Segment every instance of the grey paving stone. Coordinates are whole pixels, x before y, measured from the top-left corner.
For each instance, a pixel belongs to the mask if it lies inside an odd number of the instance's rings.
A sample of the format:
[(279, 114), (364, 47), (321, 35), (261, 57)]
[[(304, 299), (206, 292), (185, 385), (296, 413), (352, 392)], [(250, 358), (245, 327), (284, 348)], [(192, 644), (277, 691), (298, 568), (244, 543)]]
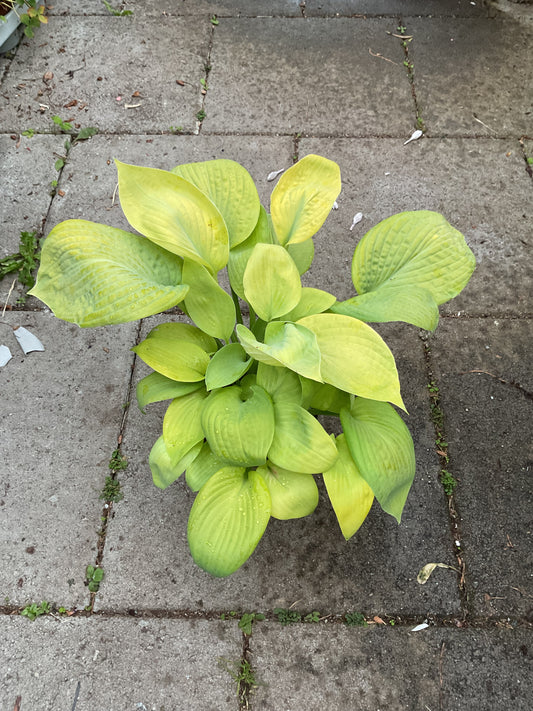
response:
[(17, 697), (21, 697), (20, 708), (44, 711), (75, 708), (80, 711), (137, 709), (151, 711), (167, 709), (232, 710), (237, 708), (235, 685), (229, 674), (220, 667), (219, 658), (237, 661), (241, 657), (242, 639), (236, 623), (200, 620), (108, 618), (74, 618), (57, 620), (51, 617), (41, 618), (32, 623), (23, 618), (3, 616), (0, 620), (0, 626), (3, 643), (0, 651), (0, 708), (4, 711), (12, 711)]
[[(195, 130), (197, 123), (195, 116), (202, 104), (200, 79), (204, 77), (211, 27), (209, 19), (174, 17), (165, 19), (144, 17), (132, 18), (94, 16), (84, 18), (82, 23), (77, 17), (55, 17), (39, 33), (39, 42), (23, 42), (9, 68), (3, 82), (4, 91), (0, 97), (0, 130), (10, 132), (22, 125), (49, 130), (52, 126), (52, 115), (58, 115), (65, 120), (72, 118), (75, 124), (97, 127), (104, 131), (130, 133), (168, 131), (170, 126), (181, 126), (188, 130)], [(46, 71), (55, 75), (49, 80), (43, 79)], [(177, 79), (186, 82), (183, 87), (176, 83)], [(41, 114), (40, 103), (48, 107)], [(66, 106), (77, 100), (76, 106)]]
[[(0, 173), (2, 177), (2, 209), (0, 217), (0, 259), (19, 250), (20, 231), (40, 231), (51, 202), (50, 191), (51, 181), (58, 177), (53, 165), (57, 159), (56, 153), (62, 150), (64, 139), (57, 136), (35, 136), (31, 138), (21, 137), (18, 130), (14, 140), (8, 135), (0, 135)], [(0, 280), (0, 303), (3, 305), (14, 278), (10, 275)], [(22, 291), (17, 288), (9, 301), (13, 303)]]
[(445, 321), (430, 342), (436, 377), (440, 389), (451, 462), (451, 471), (459, 480), (456, 497), (461, 523), (469, 601), (474, 614), (482, 616), (505, 615), (533, 620), (533, 507), (531, 426), (533, 378), (528, 354), (531, 342), (531, 320), (482, 319)]
[[(408, 131), (414, 120), (414, 110), (409, 83), (403, 63), (404, 55), (399, 42), (387, 35), (387, 31), (394, 31), (397, 23), (392, 19), (326, 19), (312, 18), (289, 21), (278, 19), (221, 19), (214, 35), (209, 82), (210, 87), (205, 104), (207, 115), (201, 130), (206, 132), (255, 133), (315, 133), (329, 135), (402, 135)], [(375, 54), (381, 54), (391, 62), (370, 55), (369, 49)]]
[[(110, 4), (116, 9), (121, 9), (131, 10), (135, 16), (144, 15), (155, 15), (163, 18), (175, 15), (216, 15), (220, 17), (229, 16), (302, 16), (302, 11), (300, 7), (300, 0), (254, 0), (252, 4), (247, 0), (129, 0), (121, 3), (116, 1)], [(50, 14), (94, 14), (109, 15), (108, 11), (100, 0), (85, 0), (82, 6), (72, 3), (68, 0), (56, 0)]]
[(314, 711), (324, 708), (334, 708), (339, 711), (366, 711), (370, 710), (405, 711), (413, 709), (476, 709), (487, 711), (494, 709), (528, 711), (532, 690), (530, 645), (533, 637), (530, 630), (509, 630), (471, 631), (431, 628), (418, 632), (374, 626), (370, 628), (348, 628), (338, 625), (299, 625), (283, 628), (274, 623), (255, 624), (250, 644), (252, 661), (260, 684), (252, 698), (253, 708), (259, 711), (295, 711), (304, 707)]
[[(362, 140), (305, 140), (300, 141), (299, 154), (317, 153), (339, 162), (343, 187), (338, 203), (340, 208), (332, 213), (316, 239), (316, 258), (306, 278), (309, 286), (317, 286), (327, 278), (336, 285), (330, 288), (341, 300), (354, 295), (350, 272), (352, 255), (357, 241), (371, 227), (386, 217), (405, 210), (429, 209), (442, 213), (451, 224), (463, 233), (477, 260), (476, 271), (464, 291), (450, 303), (441, 307), (443, 313), (525, 313), (533, 311), (533, 296), (530, 286), (533, 275), (533, 264), (530, 247), (530, 227), (533, 217), (531, 194), (531, 180), (526, 173), (520, 144), (515, 140), (423, 139), (404, 146), (401, 139)], [(363, 211), (364, 219), (350, 232), (353, 216)]]
[[(165, 405), (150, 406), (147, 415), (141, 415), (133, 404), (128, 415), (123, 450), (129, 461), (128, 469), (120, 476), (126, 498), (115, 506), (108, 530), (105, 554), (106, 584), (102, 587), (97, 600), (98, 609), (151, 608), (186, 608), (263, 610), (300, 601), (301, 609), (339, 611), (355, 608), (375, 613), (394, 610), (401, 614), (458, 613), (459, 605), (455, 572), (440, 570), (428, 585), (421, 586), (415, 581), (418, 570), (429, 561), (453, 563), (453, 542), (450, 536), (446, 502), (439, 482), (433, 446), (434, 433), (429, 422), (422, 350), (416, 329), (386, 327), (380, 329), (397, 358), (405, 401), (410, 412), (409, 424), (416, 444), (418, 472), (400, 527), (376, 506), (358, 534), (347, 544), (342, 537), (337, 523), (323, 492), (317, 511), (304, 520), (283, 522), (272, 519), (262, 540), (250, 560), (233, 576), (222, 580), (211, 577), (196, 567), (191, 558), (186, 539), (186, 526), (189, 510), (194, 498), (182, 479), (163, 492), (153, 486), (147, 459), (151, 446), (160, 434)], [(168, 318), (147, 319), (143, 327), (144, 334), (157, 323)], [(135, 374), (135, 382), (150, 371), (138, 363)]]
[(477, 135), (491, 137), (516, 137), (533, 133), (533, 81), (529, 69), (532, 59), (533, 26), (527, 27), (512, 21), (481, 19), (440, 19), (424, 20), (415, 19), (407, 21), (407, 32), (415, 37), (409, 47), (409, 56), (415, 67), (415, 88), (421, 112), (429, 135)]
[(415, 15), (420, 15), (432, 17), (437, 16), (454, 16), (463, 17), (476, 16), (483, 13), (481, 0), (474, 2), (467, 0), (306, 0), (305, 12), (307, 16), (322, 15), (353, 15), (363, 13), (369, 15), (394, 15), (404, 17)]
[(58, 320), (49, 313), (6, 312), (3, 320), (15, 326), (25, 326), (42, 341), (46, 351), (23, 355), (14, 337), (6, 326), (1, 326), (0, 339), (12, 352), (13, 358), (0, 372), (0, 394), (3, 436), (0, 440), (0, 508), (2, 523), (0, 538), (0, 599), (17, 605), (48, 600), (67, 606), (88, 604), (88, 592), (84, 586), (85, 566), (94, 561), (103, 503), (98, 498), (108, 472), (109, 457), (116, 446), (130, 372), (131, 355), (128, 349), (134, 341), (135, 324), (116, 327), (113, 331), (85, 330)]

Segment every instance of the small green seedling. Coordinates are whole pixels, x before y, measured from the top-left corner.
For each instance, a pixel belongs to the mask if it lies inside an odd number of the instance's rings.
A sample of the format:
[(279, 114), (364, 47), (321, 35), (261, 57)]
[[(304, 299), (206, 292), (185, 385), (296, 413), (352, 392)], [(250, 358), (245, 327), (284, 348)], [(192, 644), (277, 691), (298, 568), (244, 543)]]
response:
[(101, 499), (106, 501), (110, 501), (116, 503), (120, 501), (124, 498), (124, 494), (121, 490), (121, 485), (119, 481), (108, 475), (106, 478), (104, 487), (99, 497)]
[[(48, 18), (45, 15), (45, 6), (41, 4), (41, 0), (5, 0), (1, 5), (14, 7), (13, 8), (18, 15), (20, 21), (24, 26), (24, 35), (30, 38), (34, 38), (34, 29), (48, 22)], [(1, 15), (0, 21), (4, 23), (7, 19), (5, 15)], [(26, 11), (21, 13), (17, 9), (23, 9)]]
[(59, 607), (57, 611), (59, 615), (60, 614), (66, 614), (68, 609), (62, 606), (60, 607)]
[(445, 492), (447, 496), (451, 496), (453, 493), (457, 485), (457, 481), (454, 477), (448, 470), (442, 469), (440, 473), (440, 480), (443, 486)]
[(265, 615), (258, 613), (244, 613), (239, 621), (238, 626), (245, 634), (250, 635), (252, 634), (252, 626), (253, 622), (258, 621), (262, 621), (265, 619)]
[(533, 165), (533, 157), (527, 157), (527, 161), (528, 165)]
[(126, 469), (128, 465), (126, 457), (122, 455), (118, 449), (115, 449), (112, 454), (109, 463), (109, 469), (113, 471), (120, 471)]
[(21, 231), (20, 236), (19, 252), (12, 254), (0, 259), (0, 280), (9, 273), (18, 273), (18, 279), (23, 286), (30, 288), (35, 284), (35, 280), (33, 276), (33, 272), (37, 265), (40, 257), (39, 246), (39, 241), (37, 237), (37, 232), (29, 232)]
[(29, 138), (32, 138), (35, 134), (36, 133), (35, 129), (28, 129), (24, 131), (22, 131), (22, 136)]
[(208, 88), (207, 82), (205, 78), (201, 78), (200, 81), (200, 83), (205, 90), (209, 89)]
[(88, 565), (86, 569), (86, 579), (90, 593), (94, 593), (98, 592), (100, 584), (104, 577), (104, 572), (102, 568), (91, 566), (93, 565)]
[(34, 621), (38, 617), (42, 615), (49, 614), (51, 610), (50, 603), (44, 601), (39, 604), (34, 603), (27, 606), (20, 612), (21, 616), (26, 616), (29, 620)]
[(170, 126), (169, 131), (172, 134), (181, 134), (183, 131), (183, 127), (181, 126), (173, 127), (175, 126)]
[(316, 611), (312, 611), (312, 612), (306, 615), (303, 619), (304, 622), (308, 622), (317, 623), (320, 621), (320, 612)]
[(218, 20), (216, 15), (213, 15), (210, 20), (212, 25), (216, 26), (219, 24), (219, 20)]
[(284, 626), (291, 624), (300, 622), (302, 618), (301, 614), (296, 611), (288, 609), (280, 608), (275, 608), (273, 611), (277, 618), (280, 623)]
[(344, 623), (346, 626), (353, 627), (358, 626), (365, 627), (369, 626), (363, 614), (356, 612), (352, 612), (350, 613), (346, 613), (344, 617)]
[(197, 120), (201, 122), (202, 121), (205, 119), (206, 115), (206, 114), (205, 110), (201, 109), (203, 110), (198, 111), (196, 115)]
[(53, 115), (52, 118), (53, 123), (57, 125), (61, 131), (66, 133), (70, 132), (73, 128), (72, 124), (69, 122), (62, 119), (57, 115)]
[(129, 16), (133, 15), (133, 11), (129, 10), (119, 10), (114, 8), (110, 3), (105, 0), (102, 0), (103, 4), (111, 15), (123, 17), (124, 16)]

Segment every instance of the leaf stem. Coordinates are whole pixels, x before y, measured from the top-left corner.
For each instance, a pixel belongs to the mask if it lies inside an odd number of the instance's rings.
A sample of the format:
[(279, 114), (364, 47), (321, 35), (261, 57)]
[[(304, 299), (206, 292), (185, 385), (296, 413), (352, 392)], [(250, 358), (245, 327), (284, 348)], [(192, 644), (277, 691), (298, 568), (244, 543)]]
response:
[(231, 287), (230, 286), (231, 294), (235, 306), (236, 316), (237, 322), (242, 325), (243, 325), (243, 321), (242, 314), (240, 306), (239, 299), (237, 295)]

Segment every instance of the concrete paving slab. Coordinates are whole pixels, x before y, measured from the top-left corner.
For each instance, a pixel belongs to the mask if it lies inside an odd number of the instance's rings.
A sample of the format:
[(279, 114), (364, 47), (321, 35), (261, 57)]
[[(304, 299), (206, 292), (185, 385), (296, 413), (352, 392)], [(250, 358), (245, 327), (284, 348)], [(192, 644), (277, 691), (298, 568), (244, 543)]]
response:
[(235, 683), (219, 663), (220, 658), (239, 661), (242, 650), (242, 636), (236, 623), (200, 620), (109, 618), (98, 617), (61, 619), (41, 618), (32, 623), (23, 618), (3, 616), (0, 620), (1, 635), (3, 642), (0, 653), (0, 710), (11, 711), (16, 705), (16, 697), (21, 697), (20, 708), (44, 711), (74, 708), (79, 711), (138, 709), (142, 711), (160, 711), (164, 709), (235, 710), (237, 706)]
[[(135, 16), (144, 15), (155, 15), (163, 18), (178, 15), (204, 15), (221, 17), (234, 16), (269, 16), (302, 17), (302, 11), (299, 0), (256, 0), (252, 3), (247, 0), (178, 0), (129, 0), (121, 3), (116, 1), (111, 5), (117, 9), (131, 10)], [(56, 0), (49, 14), (94, 14), (109, 15), (108, 11), (100, 0), (86, 0), (82, 6), (72, 3), (68, 0)]]
[(415, 37), (409, 46), (409, 59), (414, 63), (415, 89), (421, 113), (429, 135), (508, 137), (516, 137), (533, 133), (533, 80), (529, 69), (532, 59), (533, 26), (526, 27), (511, 20), (461, 19), (415, 19), (406, 21), (407, 33)]
[[(530, 179), (524, 170), (524, 162), (520, 144), (515, 140), (423, 139), (404, 146), (402, 139), (353, 140), (301, 140), (298, 156), (317, 153), (339, 162), (344, 187), (338, 200), (339, 210), (333, 211), (315, 241), (316, 253), (314, 264), (305, 278), (309, 286), (323, 286), (325, 278), (334, 279), (335, 288), (329, 287), (341, 300), (355, 295), (350, 273), (353, 250), (366, 231), (384, 218), (405, 210), (429, 209), (442, 213), (451, 224), (463, 233), (477, 260), (476, 270), (467, 287), (457, 298), (440, 308), (443, 313), (525, 313), (533, 311), (533, 297), (530, 286), (533, 275), (533, 264), (530, 247), (530, 226), (533, 220)], [(350, 232), (353, 216), (360, 210), (364, 219)]]
[(495, 615), (525, 618), (533, 622), (533, 506), (531, 425), (533, 381), (529, 355), (532, 329), (530, 320), (507, 320), (493, 319), (445, 320), (430, 341), (436, 378), (440, 391), (452, 471), (459, 481), (455, 494), (461, 523), (469, 604), (475, 615), (487, 617)]
[(128, 349), (134, 340), (136, 324), (115, 327), (112, 331), (100, 329), (84, 330), (56, 319), (49, 313), (6, 312), (3, 320), (13, 325), (26, 327), (42, 341), (45, 350), (24, 356), (10, 330), (1, 326), (0, 338), (11, 350), (13, 358), (0, 372), (3, 436), (0, 440), (0, 460), (3, 464), (0, 476), (0, 508), (2, 520), (0, 539), (0, 601), (17, 605), (48, 600), (67, 607), (87, 605), (89, 595), (84, 583), (86, 565), (94, 562), (103, 503), (98, 498), (109, 472), (108, 463), (117, 441), (130, 374), (131, 354)]
[[(0, 218), (0, 259), (19, 250), (20, 236), (21, 231), (31, 232), (35, 231), (39, 233), (49, 208), (51, 200), (50, 191), (51, 181), (58, 177), (53, 164), (57, 159), (56, 153), (62, 151), (64, 139), (58, 136), (36, 136), (29, 138), (20, 136), (19, 129), (13, 138), (9, 135), (0, 135), (0, 173), (3, 177), (2, 184), (2, 210)], [(14, 278), (10, 275), (0, 280), (0, 303), (3, 305)], [(18, 289), (11, 300), (12, 304), (21, 293)]]
[(334, 708), (339, 711), (367, 711), (372, 708), (399, 711), (410, 709), (477, 709), (491, 711), (495, 708), (528, 711), (533, 688), (531, 678), (531, 630), (509, 630), (471, 631), (429, 628), (419, 632), (375, 626), (367, 628), (347, 628), (341, 625), (322, 625), (302, 624), (284, 628), (274, 623), (260, 623), (255, 625), (250, 643), (252, 663), (257, 671), (257, 679), (261, 684), (252, 698), (253, 708), (259, 711), (293, 711), (305, 707), (313, 711), (323, 708)]
[(464, 17), (477, 16), (483, 14), (481, 0), (474, 2), (467, 0), (306, 0), (305, 7), (306, 16), (329, 16), (333, 15), (350, 16), (360, 14), (382, 16), (391, 15), (405, 17), (413, 15), (420, 15), (432, 17), (439, 16), (451, 16)]
[[(196, 115), (202, 104), (200, 79), (204, 77), (211, 30), (209, 19), (174, 17), (165, 19), (144, 17), (134, 18), (91, 16), (80, 22), (78, 17), (56, 17), (39, 31), (39, 42), (23, 42), (9, 68), (3, 82), (3, 92), (0, 96), (0, 131), (11, 132), (23, 123), (37, 129), (51, 130), (53, 114), (85, 127), (95, 126), (104, 131), (131, 133), (168, 131), (171, 126), (180, 126), (189, 131), (195, 130), (197, 125)], [(52, 79), (43, 79), (46, 72), (54, 74)], [(177, 85), (176, 80), (185, 82), (184, 86)], [(41, 113), (40, 104), (47, 107)], [(162, 74), (161, 67), (167, 68)]]
[[(284, 21), (280, 19), (221, 19), (214, 35), (208, 93), (205, 106), (207, 116), (201, 129), (207, 133), (219, 132), (238, 133), (316, 133), (324, 135), (404, 135), (415, 121), (415, 112), (400, 43), (385, 33), (395, 30), (397, 22), (393, 19), (323, 19), (313, 18)], [(371, 55), (369, 51), (385, 56), (391, 62)]]
[[(303, 610), (340, 611), (355, 607), (373, 613), (393, 610), (406, 615), (433, 613), (456, 614), (460, 610), (455, 572), (441, 570), (428, 585), (420, 586), (416, 581), (417, 572), (428, 562), (438, 561), (453, 564), (453, 543), (449, 530), (446, 501), (439, 482), (433, 443), (434, 433), (429, 421), (422, 349), (416, 329), (386, 327), (382, 332), (397, 358), (405, 401), (410, 412), (409, 424), (416, 444), (418, 472), (400, 527), (376, 506), (358, 534), (347, 544), (342, 537), (333, 513), (323, 491), (318, 508), (312, 516), (302, 520), (283, 522), (272, 519), (262, 540), (250, 560), (229, 579), (215, 579), (198, 569), (192, 561), (186, 539), (186, 522), (194, 497), (182, 479), (164, 491), (157, 490), (152, 483), (147, 459), (152, 445), (160, 434), (165, 405), (150, 406), (147, 415), (141, 415), (133, 404), (128, 416), (122, 448), (129, 461), (128, 469), (120, 476), (126, 498), (114, 506), (113, 517), (109, 524), (105, 552), (106, 581), (97, 598), (97, 608), (107, 610), (166, 608), (197, 608), (209, 610), (264, 610), (280, 606), (287, 607), (298, 600)], [(144, 333), (168, 316), (144, 321)], [(134, 381), (150, 371), (138, 362)]]

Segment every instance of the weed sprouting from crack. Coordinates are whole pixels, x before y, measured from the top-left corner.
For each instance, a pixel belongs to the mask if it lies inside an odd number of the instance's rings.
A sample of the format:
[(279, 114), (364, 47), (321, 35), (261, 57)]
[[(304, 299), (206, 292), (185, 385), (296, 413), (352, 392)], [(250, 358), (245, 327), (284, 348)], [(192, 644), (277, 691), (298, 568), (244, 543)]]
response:
[[(29, 289), (34, 285), (35, 281), (33, 274), (38, 264), (40, 256), (40, 242), (35, 231), (31, 232), (21, 231), (20, 238), (19, 251), (0, 259), (0, 280), (5, 276), (9, 274), (16, 274), (18, 279), (23, 286)], [(26, 299), (25, 295), (20, 298), (18, 303), (24, 303)]]
[(243, 656), (240, 660), (235, 661), (224, 658), (219, 658), (218, 662), (220, 667), (230, 675), (236, 684), (237, 697), (241, 711), (249, 709), (249, 697), (262, 683), (257, 680), (250, 661)]
[(419, 103), (417, 97), (415, 85), (415, 66), (409, 51), (409, 45), (414, 39), (412, 35), (408, 35), (406, 26), (401, 21), (396, 30), (395, 36), (401, 40), (401, 44), (404, 54), (404, 59), (403, 64), (407, 71), (408, 78), (411, 88), (412, 97), (414, 102), (416, 114), (416, 128), (425, 132), (426, 128), (422, 117)]

